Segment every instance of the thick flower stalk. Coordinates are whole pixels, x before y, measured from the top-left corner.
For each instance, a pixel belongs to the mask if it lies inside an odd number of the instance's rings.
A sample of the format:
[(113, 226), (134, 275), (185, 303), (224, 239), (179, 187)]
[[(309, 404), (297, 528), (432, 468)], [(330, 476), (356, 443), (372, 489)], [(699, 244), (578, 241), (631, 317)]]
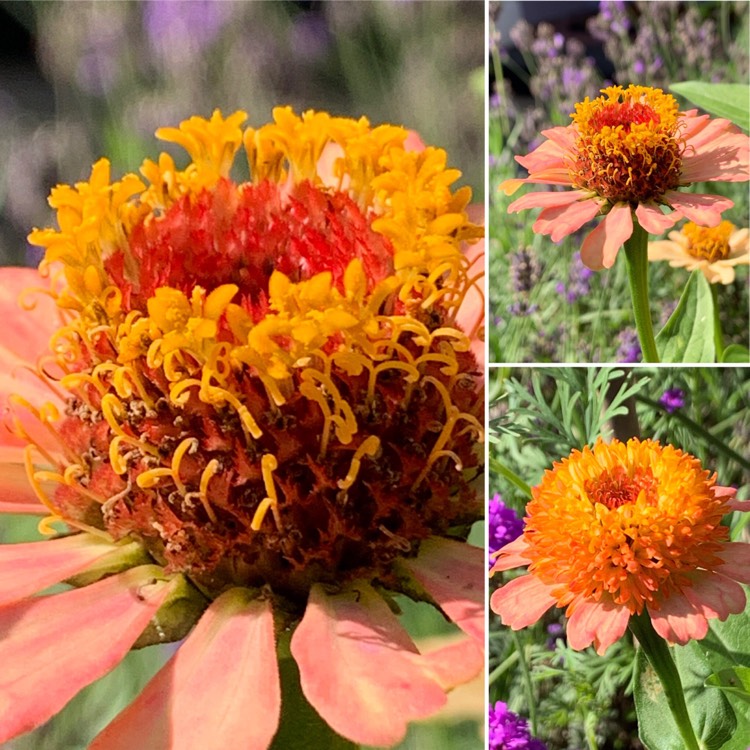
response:
[[(114, 183), (105, 158), (94, 164), (89, 181), (55, 187), (50, 198), (60, 228), (33, 231), (29, 239), (47, 250), (41, 268), (52, 302), (39, 301), (28, 317), (51, 337), (50, 350), (35, 363), (36, 379), (15, 380), (9, 402), (15, 435), (4, 449), (8, 461), (23, 459), (33, 495), (2, 496), (0, 511), (40, 513), (52, 540), (0, 547), (0, 580), (1, 619), (24, 622), (0, 641), (0, 696), (13, 704), (0, 728), (0, 742), (45, 722), (81, 688), (112, 668), (132, 646), (189, 637), (145, 690), (94, 742), (92, 748), (185, 746), (268, 748), (278, 728), (285, 663), (294, 658), (304, 698), (333, 730), (352, 742), (387, 746), (402, 739), (407, 723), (440, 709), (447, 691), (482, 668), (483, 552), (461, 541), (483, 506), (477, 490), (483, 408), (481, 369), (471, 349), (482, 320), (465, 320), (465, 301), (476, 300), (479, 277), (461, 248), (483, 234), (467, 217), (470, 189), (450, 190), (458, 175), (439, 148), (411, 149), (403, 128), (278, 108), (270, 125), (242, 131), (245, 113), (191, 119), (156, 134), (187, 149), (191, 162), (181, 170), (166, 152)], [(430, 601), (471, 637), (439, 651), (421, 655), (392, 612), (393, 593)], [(251, 179), (240, 184), (230, 177), (236, 153), (244, 143)], [(62, 594), (28, 598), (62, 579), (78, 587)], [(14, 340), (21, 363), (44, 333), (35, 330), (29, 341)]]
[[(680, 191), (684, 187), (696, 182), (719, 181), (737, 182), (750, 180), (750, 139), (729, 121), (697, 114), (697, 109), (679, 113), (675, 98), (659, 89), (632, 85), (624, 89), (618, 85), (601, 90), (602, 96), (577, 104), (571, 125), (541, 131), (547, 139), (533, 153), (515, 159), (530, 172), (528, 178), (507, 180), (499, 187), (509, 196), (525, 183), (566, 186), (570, 191), (530, 193), (510, 204), (509, 213), (531, 208), (543, 208), (532, 229), (557, 241), (578, 230), (598, 215), (605, 218), (583, 241), (580, 257), (587, 266), (596, 270), (613, 266), (619, 249), (633, 234), (636, 223), (647, 233), (660, 234), (684, 217), (701, 226), (718, 226), (722, 212), (734, 206), (728, 198)], [(662, 206), (672, 211), (664, 214)]]
[(733, 510), (748, 511), (750, 503), (735, 500), (735, 489), (716, 485), (716, 475), (710, 475), (693, 456), (651, 440), (599, 442), (555, 464), (532, 490), (523, 535), (500, 550), (492, 573), (527, 565), (529, 571), (499, 588), (491, 597), (491, 608), (514, 630), (533, 624), (552, 606), (566, 609), (568, 644), (577, 651), (593, 644), (600, 655), (623, 635), (631, 619), (646, 614), (661, 638), (679, 644), (706, 636), (709, 618), (723, 619), (744, 609), (746, 598), (740, 583), (750, 583), (750, 544), (727, 541), (728, 528), (721, 524), (722, 517)]

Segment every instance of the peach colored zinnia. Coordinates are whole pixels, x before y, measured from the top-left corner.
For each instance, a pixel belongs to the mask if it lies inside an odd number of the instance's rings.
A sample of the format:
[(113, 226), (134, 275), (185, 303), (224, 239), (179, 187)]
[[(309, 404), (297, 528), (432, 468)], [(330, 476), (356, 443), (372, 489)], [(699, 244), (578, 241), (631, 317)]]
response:
[(499, 551), (492, 573), (528, 565), (528, 572), (502, 586), (491, 596), (491, 607), (511, 629), (519, 629), (535, 623), (551, 606), (566, 608), (568, 643), (576, 651), (593, 644), (600, 655), (624, 634), (631, 617), (647, 611), (657, 633), (669, 642), (682, 644), (706, 636), (709, 618), (723, 619), (744, 609), (746, 598), (740, 583), (750, 583), (750, 544), (727, 541), (728, 528), (721, 524), (722, 517), (733, 510), (750, 511), (750, 503), (735, 501), (735, 489), (716, 485), (716, 476), (703, 469), (698, 459), (671, 446), (648, 440), (631, 439), (627, 443), (598, 441), (555, 464), (532, 490), (523, 535)]
[[(661, 234), (683, 217), (703, 226), (718, 226), (722, 212), (733, 206), (733, 202), (725, 197), (679, 191), (681, 187), (704, 181), (747, 181), (750, 177), (750, 139), (729, 121), (698, 114), (696, 109), (679, 113), (675, 98), (651, 87), (630, 85), (627, 89), (617, 86), (602, 89), (603, 96), (577, 104), (571, 125), (541, 131), (547, 140), (531, 153), (515, 159), (529, 171), (529, 178), (505, 180), (499, 187), (509, 196), (525, 183), (566, 186), (573, 190), (529, 193), (508, 206), (509, 213), (540, 206), (542, 210), (533, 227), (535, 232), (550, 235), (555, 242), (576, 231), (599, 214), (605, 218), (584, 240), (580, 252), (584, 264), (595, 270), (612, 267), (620, 247), (632, 236), (634, 216), (646, 233)], [(672, 209), (671, 213), (662, 213), (661, 206)]]
[[(187, 149), (192, 161), (181, 171), (165, 152), (135, 173), (111, 183), (108, 161), (96, 162), (89, 180), (51, 191), (59, 228), (33, 231), (31, 241), (47, 249), (40, 271), (3, 268), (0, 307), (13, 322), (0, 330), (5, 369), (0, 390), (14, 434), (3, 437), (0, 512), (37, 514), (50, 540), (0, 546), (0, 743), (41, 725), (84, 687), (112, 669), (132, 647), (187, 638), (137, 699), (94, 740), (91, 748), (267, 748), (278, 730), (282, 694), (278, 658), (294, 658), (304, 697), (333, 730), (353, 742), (384, 746), (400, 741), (409, 721), (431, 715), (446, 702), (446, 690), (474, 676), (483, 666), (483, 551), (463, 543), (460, 531), (482, 514), (476, 485), (483, 414), (482, 375), (471, 347), (482, 320), (464, 321), (461, 305), (480, 277), (461, 248), (483, 234), (466, 216), (470, 190), (449, 188), (458, 177), (439, 148), (411, 148), (403, 128), (278, 108), (268, 126), (242, 131), (245, 113), (191, 119), (156, 134)], [(469, 635), (453, 645), (421, 654), (389, 606), (391, 593), (429, 601)], [(238, 184), (229, 177), (236, 152), (244, 142), (252, 181)], [(20, 316), (14, 302), (25, 287), (41, 288), (47, 296), (23, 294), (31, 309)], [(62, 593), (34, 596), (61, 580), (75, 587)]]
[(724, 220), (716, 227), (701, 227), (689, 221), (678, 231), (669, 232), (668, 239), (648, 243), (648, 257), (650, 261), (668, 260), (671, 267), (684, 267), (687, 271), (700, 270), (710, 283), (731, 284), (735, 279), (737, 265), (750, 265), (750, 232), (747, 227), (738, 229), (731, 222)]

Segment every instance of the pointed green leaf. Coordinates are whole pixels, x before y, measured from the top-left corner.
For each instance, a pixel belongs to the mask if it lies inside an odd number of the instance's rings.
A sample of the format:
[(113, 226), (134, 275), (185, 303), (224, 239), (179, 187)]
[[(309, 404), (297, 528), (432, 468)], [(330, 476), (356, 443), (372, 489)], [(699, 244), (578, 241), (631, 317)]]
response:
[(695, 270), (690, 276), (677, 307), (665, 326), (656, 337), (656, 343), (662, 363), (713, 363), (715, 359), (715, 350), (713, 326), (713, 301), (710, 286), (700, 270)]
[(745, 84), (721, 83), (707, 83), (700, 81), (687, 81), (671, 85), (670, 90), (684, 97), (710, 114), (728, 119), (746, 131), (750, 130), (750, 87)]

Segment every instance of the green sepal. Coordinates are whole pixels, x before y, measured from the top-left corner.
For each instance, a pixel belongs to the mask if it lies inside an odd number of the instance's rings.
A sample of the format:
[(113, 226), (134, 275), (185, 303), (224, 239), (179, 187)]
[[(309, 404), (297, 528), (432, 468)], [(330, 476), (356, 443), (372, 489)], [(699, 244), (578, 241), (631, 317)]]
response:
[(287, 750), (291, 748), (319, 748), (323, 750), (356, 750), (359, 746), (336, 733), (315, 710), (306, 699), (301, 689), (299, 669), (294, 659), (285, 655), (290, 654), (289, 644), (292, 632), (286, 631), (278, 636), (277, 653), (279, 657), (279, 674), (281, 683), (282, 701), (281, 715), (278, 730), (269, 750)]
[(210, 603), (184, 576), (179, 576), (166, 600), (161, 606), (144, 631), (131, 648), (137, 649), (156, 644), (162, 644), (178, 641), (186, 637)]
[(153, 564), (153, 560), (140, 543), (133, 541), (119, 544), (113, 543), (113, 551), (100, 558), (93, 563), (84, 571), (65, 580), (66, 583), (75, 587), (81, 587), (89, 585), (111, 575), (119, 573), (125, 570), (143, 565)]

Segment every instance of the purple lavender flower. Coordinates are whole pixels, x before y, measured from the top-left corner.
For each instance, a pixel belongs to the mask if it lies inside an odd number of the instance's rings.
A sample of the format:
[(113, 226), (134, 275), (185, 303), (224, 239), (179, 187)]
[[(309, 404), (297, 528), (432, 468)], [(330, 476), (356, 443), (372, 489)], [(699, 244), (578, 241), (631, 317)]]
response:
[(685, 394), (683, 390), (679, 388), (666, 389), (659, 400), (659, 404), (670, 414), (683, 407), (685, 403)]
[(529, 293), (539, 281), (541, 273), (541, 265), (530, 247), (525, 249), (512, 253), (510, 257), (510, 274), (513, 290), (518, 293)]
[(568, 273), (568, 283), (559, 282), (556, 286), (557, 293), (564, 296), (567, 302), (571, 304), (590, 293), (590, 280), (595, 272), (584, 265), (579, 252), (575, 252)]
[(641, 351), (636, 330), (633, 328), (625, 328), (619, 332), (617, 339), (619, 344), (616, 354), (616, 361), (626, 363), (631, 363), (640, 361), (641, 357)]
[(494, 707), (490, 704), (489, 711), (489, 750), (547, 750), (546, 746), (539, 740), (530, 736), (527, 721), (521, 717), (508, 710), (506, 702), (498, 701)]
[(175, 46), (187, 48), (187, 53), (196, 56), (212, 43), (229, 20), (232, 13), (232, 3), (215, 2), (211, 0), (193, 0), (189, 2), (178, 0), (151, 0), (142, 5), (143, 23), (150, 45), (155, 54), (168, 57), (170, 49), (173, 55)]
[[(497, 494), (489, 501), (487, 517), (489, 526), (488, 541), (489, 553), (491, 555), (507, 544), (515, 540), (523, 531), (523, 521), (513, 508), (506, 506), (498, 493)], [(490, 558), (490, 568), (493, 562)]]

